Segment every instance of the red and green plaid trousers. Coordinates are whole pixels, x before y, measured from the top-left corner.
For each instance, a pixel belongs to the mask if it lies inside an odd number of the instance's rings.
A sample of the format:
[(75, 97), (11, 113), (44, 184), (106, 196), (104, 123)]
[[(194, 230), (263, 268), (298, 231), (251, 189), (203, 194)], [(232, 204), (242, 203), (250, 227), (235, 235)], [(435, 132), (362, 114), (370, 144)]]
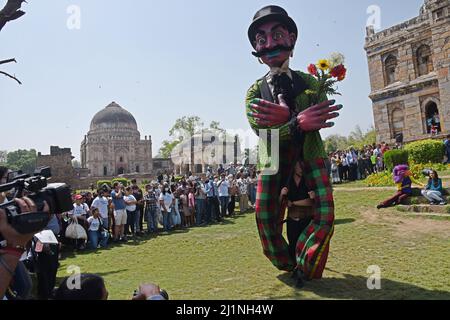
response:
[(304, 173), (308, 187), (316, 193), (314, 216), (310, 224), (300, 236), (298, 240), (296, 253), (297, 261), (292, 261), (288, 251), (288, 245), (282, 234), (284, 217), (285, 213), (279, 202), (279, 197), (281, 190), (286, 184), (292, 172), (292, 166), (296, 163), (294, 148), (282, 148), (279, 153), (284, 156), (280, 161), (280, 168), (277, 174), (272, 176), (260, 175), (258, 182), (256, 208), (256, 217), (258, 229), (264, 253), (274, 266), (281, 270), (291, 271), (297, 268), (303, 272), (305, 276), (311, 279), (321, 278), (328, 257), (329, 245), (334, 229), (334, 205), (332, 189), (324, 159), (319, 159), (304, 161)]

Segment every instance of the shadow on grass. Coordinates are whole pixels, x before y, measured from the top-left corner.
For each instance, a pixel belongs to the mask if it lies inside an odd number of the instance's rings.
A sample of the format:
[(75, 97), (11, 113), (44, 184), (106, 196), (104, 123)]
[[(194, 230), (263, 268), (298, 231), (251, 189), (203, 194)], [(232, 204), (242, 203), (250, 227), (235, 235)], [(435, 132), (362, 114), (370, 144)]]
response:
[[(319, 280), (315, 280), (305, 283), (304, 289), (299, 289), (291, 295), (279, 297), (274, 297), (271, 299), (300, 299), (304, 298), (303, 292), (311, 292), (323, 299), (331, 299), (380, 300), (386, 300), (390, 299), (399, 300), (414, 300), (418, 299), (433, 300), (450, 300), (450, 291), (431, 290), (423, 288), (410, 284), (382, 278), (380, 290), (368, 290), (367, 285), (368, 277), (346, 274), (342, 274), (343, 278), (326, 278)], [(282, 282), (291, 287), (295, 288), (295, 280), (291, 279), (291, 274), (283, 274), (276, 277)]]
[(346, 219), (339, 219), (335, 220), (335, 225), (340, 225), (352, 223), (356, 221), (356, 220), (352, 218), (348, 218)]
[[(96, 272), (95, 275), (103, 277), (114, 274), (118, 274), (120, 273), (129, 271), (129, 269), (122, 269), (120, 270), (115, 270), (107, 272)], [(58, 277), (56, 278), (55, 287), (59, 287), (64, 279), (68, 277), (73, 276), (73, 274), (69, 274), (66, 276), (62, 277)], [(36, 278), (36, 282), (37, 284), (37, 280)]]

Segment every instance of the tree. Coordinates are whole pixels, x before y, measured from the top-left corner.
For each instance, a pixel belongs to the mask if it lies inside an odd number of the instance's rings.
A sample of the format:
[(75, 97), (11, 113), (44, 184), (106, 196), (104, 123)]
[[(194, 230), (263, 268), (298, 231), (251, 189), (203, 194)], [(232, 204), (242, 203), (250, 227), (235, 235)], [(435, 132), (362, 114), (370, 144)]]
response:
[(81, 168), (81, 164), (80, 161), (79, 161), (75, 159), (73, 161), (72, 159), (72, 164), (73, 168)]
[(0, 151), (0, 165), (2, 164), (6, 164), (7, 160), (7, 151), (1, 150)]
[(16, 170), (21, 170), (25, 173), (32, 174), (36, 168), (36, 164), (37, 156), (36, 150), (33, 149), (29, 150), (19, 150), (12, 152), (7, 153), (7, 165), (9, 169)]
[(348, 148), (349, 144), (348, 145), (348, 140), (346, 137), (336, 134), (337, 135), (332, 135), (328, 137), (324, 140), (324, 143), (325, 149), (327, 153), (331, 153), (335, 152), (339, 150), (344, 150)]
[(324, 142), (325, 149), (327, 153), (332, 153), (339, 150), (346, 150), (352, 147), (357, 149), (361, 149), (367, 145), (373, 145), (376, 141), (376, 130), (372, 127), (366, 132), (364, 133), (359, 126), (356, 126), (354, 130), (346, 137), (339, 135), (332, 135), (326, 138)]
[(203, 126), (203, 122), (201, 121), (200, 117), (196, 116), (192, 116), (188, 117), (187, 116), (183, 116), (182, 118), (177, 119), (174, 126), (170, 129), (169, 133), (170, 137), (177, 139), (181, 138), (182, 139), (186, 133), (192, 136), (197, 132), (200, 131)]
[[(8, 0), (5, 6), (0, 11), (0, 32), (6, 24), (6, 23), (17, 19), (23, 16), (26, 13), (20, 9), (23, 2), (27, 2), (24, 0)], [(15, 76), (8, 73), (0, 70), (0, 74), (2, 74), (16, 81), (20, 84), (23, 84)], [(17, 61), (13, 58), (12, 59), (0, 60), (0, 65), (15, 62)]]
[(215, 130), (221, 131), (222, 132), (226, 132), (226, 130), (220, 127), (220, 122), (216, 121), (212, 121), (210, 124), (209, 128)]
[(162, 142), (162, 146), (159, 150), (158, 157), (163, 158), (170, 158), (172, 151), (180, 142), (179, 140), (174, 140), (172, 141), (166, 140)]

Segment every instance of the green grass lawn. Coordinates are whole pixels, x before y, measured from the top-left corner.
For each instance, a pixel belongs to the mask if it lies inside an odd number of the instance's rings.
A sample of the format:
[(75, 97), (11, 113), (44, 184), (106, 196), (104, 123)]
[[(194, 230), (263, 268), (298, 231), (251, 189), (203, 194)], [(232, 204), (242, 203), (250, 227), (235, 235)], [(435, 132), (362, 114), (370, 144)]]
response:
[[(168, 291), (171, 299), (212, 299), (216, 300), (239, 299), (245, 300), (250, 299), (450, 299), (450, 218), (432, 219), (409, 215), (393, 209), (378, 211), (373, 208), (381, 199), (389, 195), (390, 191), (340, 191), (336, 188), (336, 229), (331, 245), (329, 260), (322, 280), (308, 283), (303, 290), (296, 290), (289, 275), (274, 268), (263, 255), (256, 228), (254, 214), (243, 215), (229, 219), (224, 223), (144, 240), (140, 242), (124, 244), (89, 253), (70, 254), (63, 260), (58, 274), (59, 280), (66, 275), (67, 266), (78, 265), (82, 272), (100, 274), (105, 278), (111, 299), (128, 299), (141, 282), (155, 282)], [(368, 290), (366, 285), (368, 277), (367, 268), (372, 265), (378, 265), (381, 269), (381, 290)]]

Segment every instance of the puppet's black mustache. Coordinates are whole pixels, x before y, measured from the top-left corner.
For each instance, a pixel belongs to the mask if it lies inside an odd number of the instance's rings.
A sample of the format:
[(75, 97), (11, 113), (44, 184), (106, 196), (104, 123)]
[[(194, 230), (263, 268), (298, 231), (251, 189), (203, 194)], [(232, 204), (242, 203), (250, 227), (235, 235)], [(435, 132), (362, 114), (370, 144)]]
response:
[(258, 52), (252, 52), (252, 56), (253, 55), (258, 58), (269, 54), (278, 50), (283, 51), (291, 51), (295, 48), (293, 46), (289, 47), (282, 45), (281, 45), (276, 46), (276, 47), (268, 49), (264, 49)]

